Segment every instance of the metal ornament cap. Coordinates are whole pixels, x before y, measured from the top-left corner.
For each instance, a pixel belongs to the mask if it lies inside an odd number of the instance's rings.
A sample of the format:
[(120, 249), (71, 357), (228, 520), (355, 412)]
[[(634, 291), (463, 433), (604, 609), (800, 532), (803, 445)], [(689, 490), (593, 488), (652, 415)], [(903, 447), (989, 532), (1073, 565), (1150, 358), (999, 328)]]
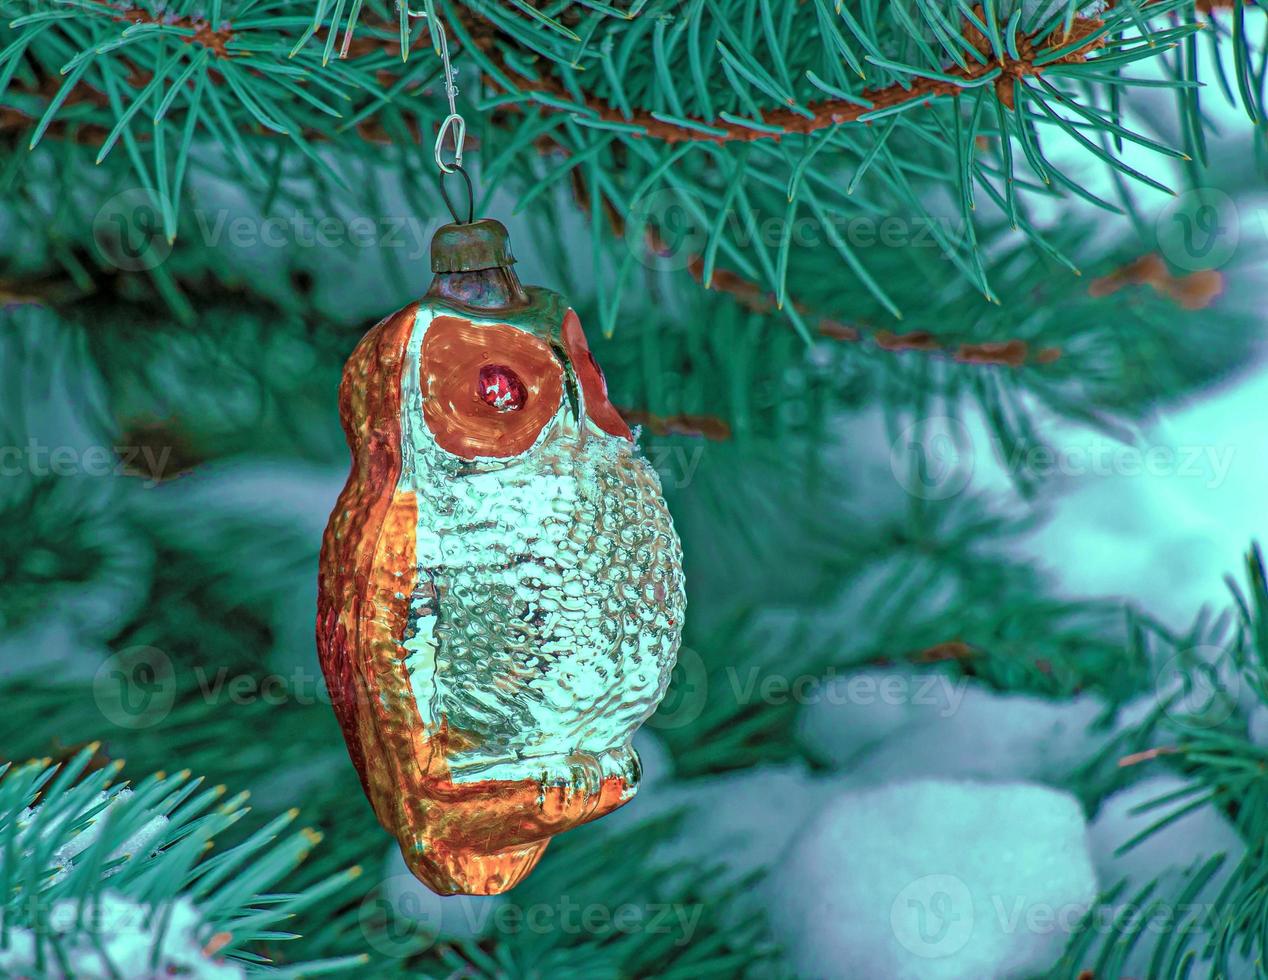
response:
[(470, 223), (453, 223), (443, 226), (436, 231), (431, 244), (431, 271), (438, 274), (480, 271), (497, 268), (508, 268), (516, 263), (510, 247), (508, 231), (502, 223), (494, 219), (483, 218)]

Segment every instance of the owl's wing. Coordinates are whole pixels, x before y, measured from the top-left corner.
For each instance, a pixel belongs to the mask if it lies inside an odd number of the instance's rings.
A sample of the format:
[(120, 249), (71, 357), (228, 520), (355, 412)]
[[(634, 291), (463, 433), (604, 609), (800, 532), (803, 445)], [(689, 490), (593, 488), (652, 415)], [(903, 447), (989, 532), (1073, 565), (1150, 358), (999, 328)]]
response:
[(371, 744), (373, 728), (361, 716), (368, 710), (364, 668), (356, 659), (366, 652), (366, 603), (373, 571), (375, 546), (391, 505), (401, 470), (401, 381), (406, 350), (418, 307), (416, 303), (381, 321), (365, 335), (346, 364), (340, 388), (340, 414), (352, 457), (352, 469), (325, 531), (319, 563), (317, 644), (320, 662), (350, 756), (370, 797), (367, 758), (377, 755), (381, 747)]

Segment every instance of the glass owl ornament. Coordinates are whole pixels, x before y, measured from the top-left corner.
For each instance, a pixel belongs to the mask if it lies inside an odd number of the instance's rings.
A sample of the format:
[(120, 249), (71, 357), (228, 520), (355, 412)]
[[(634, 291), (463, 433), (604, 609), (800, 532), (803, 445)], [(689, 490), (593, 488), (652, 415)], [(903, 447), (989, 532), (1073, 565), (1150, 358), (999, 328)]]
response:
[(345, 367), (339, 401), (353, 467), (326, 529), (320, 559), (317, 638), (320, 661), (349, 753), (379, 821), (396, 837), (412, 873), (437, 893), (497, 894), (511, 888), (533, 868), (552, 836), (610, 812), (634, 796), (641, 773), (631, 737), (664, 695), (676, 657), (685, 607), (680, 545), (654, 472), (613, 406), (576, 314), (552, 291), (520, 286), (504, 227), (486, 219), (439, 229), (432, 244), (433, 283), (423, 299), (380, 321), (361, 341)]

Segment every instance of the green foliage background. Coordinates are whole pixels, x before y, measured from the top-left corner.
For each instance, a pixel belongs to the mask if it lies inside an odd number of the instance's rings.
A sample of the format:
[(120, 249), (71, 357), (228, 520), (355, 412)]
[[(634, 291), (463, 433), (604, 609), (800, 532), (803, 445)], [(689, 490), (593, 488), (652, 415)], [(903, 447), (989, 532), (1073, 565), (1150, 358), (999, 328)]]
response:
[[(226, 951), (261, 971), (357, 970), (360, 975), (693, 976), (782, 973), (783, 957), (759, 915), (736, 915), (753, 883), (725, 881), (710, 853), (665, 867), (655, 847), (680, 831), (672, 818), (611, 835), (589, 827), (559, 839), (515, 899), (699, 906), (702, 920), (690, 945), (603, 929), (440, 942), (375, 901), (388, 839), (372, 820), (321, 697), (236, 701), (205, 694), (206, 677), (316, 676), (301, 591), (313, 588), (319, 528), (269, 515), (268, 501), (216, 496), (253, 464), (299, 474), (345, 464), (334, 396), (342, 363), (367, 323), (423, 291), (426, 261), (383, 245), (384, 220), (444, 221), (430, 140), (446, 111), (427, 19), (448, 24), (482, 211), (507, 219), (525, 267), (576, 302), (619, 405), (645, 425), (686, 550), (690, 609), (685, 656), (664, 711), (699, 710), (685, 726), (652, 722), (684, 780), (800, 757), (793, 705), (741, 704), (725, 696), (728, 666), (787, 676), (875, 662), (938, 661), (999, 688), (1058, 697), (1095, 690), (1115, 705), (1151, 688), (1157, 662), (1213, 646), (1263, 700), (1268, 593), (1256, 554), (1228, 617), (1201, 617), (1181, 636), (1114, 600), (1069, 601), (1009, 549), (1050, 488), (1019, 474), (1010, 497), (921, 498), (859, 461), (851, 439), (871, 416), (891, 438), (919, 419), (980, 413), (1005, 451), (1043, 445), (1054, 420), (1076, 420), (1128, 441), (1152, 414), (1234, 373), (1255, 349), (1254, 315), (1232, 267), (1219, 303), (1189, 310), (1156, 281), (1088, 289), (1156, 250), (1157, 189), (1254, 187), (1263, 148), (1264, 11), (1237, 0), (1213, 16), (1189, 0), (970, 4), (948, 0), (636, 0), (632, 3), (425, 0), (418, 19), (376, 0), (175, 0), (170, 5), (0, 0), (1, 425), (9, 447), (74, 438), (165, 453), (160, 473), (138, 455), (107, 477), (26, 472), (0, 480), (0, 620), (6, 637), (0, 758), (76, 763), (13, 769), (0, 782), (0, 859), (6, 927), (43, 928), (55, 899), (91, 900), (110, 887), (159, 906), (184, 893), (209, 904), (234, 853), (252, 870), (215, 904), (208, 929), (234, 933)], [(1223, 893), (1215, 927), (1151, 940), (1164, 976), (1264, 944), (1264, 750), (1249, 743), (1241, 701), (1215, 725), (1189, 726), (1161, 710), (1087, 765), (1074, 789), (1090, 806), (1134, 775), (1113, 763), (1176, 727), (1182, 749), (1163, 761), (1192, 782), (1187, 804), (1213, 800), (1239, 825), (1250, 850)], [(108, 778), (133, 781), (132, 820), (203, 800), (131, 875), (78, 874), (50, 883), (42, 862), (75, 827), (17, 820), (36, 794), (81, 816)], [(243, 216), (370, 217), (379, 247), (294, 248), (264, 260), (206, 232), (218, 207)], [(119, 726), (102, 707), (101, 665), (134, 669), (139, 648), (161, 650), (171, 710), (153, 725)], [(1061, 967), (1109, 976), (1128, 939), (1088, 932)], [(1214, 104), (1239, 110), (1245, 163), (1215, 165), (1208, 150)], [(932, 237), (860, 245), (841, 229), (890, 217)], [(89, 869), (101, 870), (135, 829), (124, 812), (104, 829)], [(303, 511), (304, 476), (279, 477), (277, 511)], [(344, 269), (380, 268), (373, 296), (339, 288)], [(193, 777), (230, 787), (230, 804), (194, 796)], [(317, 833), (278, 837), (294, 806)], [(252, 813), (233, 792), (273, 787)], [(173, 493), (202, 474), (212, 480), (203, 496)], [(794, 236), (801, 218), (822, 232), (813, 245)], [(1109, 173), (1112, 193), (1100, 197), (1089, 175)]]

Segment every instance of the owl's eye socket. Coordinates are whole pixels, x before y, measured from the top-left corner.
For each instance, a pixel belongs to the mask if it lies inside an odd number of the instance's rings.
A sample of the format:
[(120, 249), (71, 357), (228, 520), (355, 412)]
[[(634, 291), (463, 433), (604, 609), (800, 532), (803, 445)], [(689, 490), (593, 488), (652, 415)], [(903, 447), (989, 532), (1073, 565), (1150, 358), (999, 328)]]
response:
[(518, 411), (523, 408), (527, 398), (527, 391), (519, 376), (510, 368), (504, 365), (488, 364), (481, 367), (478, 377), (477, 391), (482, 400), (488, 405), (503, 413)]
[(592, 352), (587, 349), (586, 353), (589, 363), (596, 374), (601, 385), (604, 396), (606, 397), (608, 393), (606, 377), (601, 366), (594, 357)]
[(572, 310), (567, 313), (562, 329), (562, 338), (583, 393), (586, 416), (605, 432), (632, 441), (632, 435), (627, 425), (609, 399), (606, 380), (602, 371), (590, 350), (579, 320)]
[(508, 324), (479, 324), (460, 317), (441, 314), (430, 321), (423, 339), (420, 362), (420, 385), (423, 395), (423, 417), (439, 447), (468, 461), (479, 457), (509, 458), (527, 452), (560, 408), (563, 390), (563, 373), (560, 363), (546, 342)]

